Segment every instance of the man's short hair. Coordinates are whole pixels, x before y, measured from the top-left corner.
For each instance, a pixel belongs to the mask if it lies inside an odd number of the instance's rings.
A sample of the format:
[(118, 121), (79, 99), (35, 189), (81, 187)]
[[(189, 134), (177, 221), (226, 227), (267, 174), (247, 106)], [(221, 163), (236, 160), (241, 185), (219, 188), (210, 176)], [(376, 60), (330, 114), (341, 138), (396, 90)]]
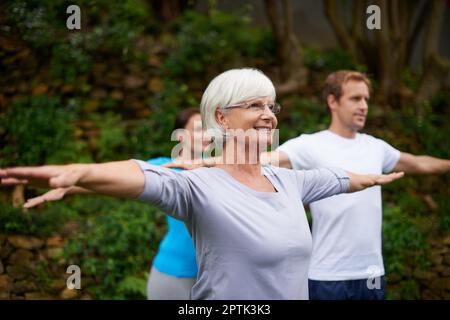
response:
[(371, 87), (371, 83), (369, 79), (366, 74), (357, 71), (347, 70), (340, 70), (330, 74), (327, 78), (322, 92), (322, 97), (327, 107), (329, 108), (327, 101), (327, 97), (330, 95), (334, 96), (336, 100), (339, 100), (343, 93), (343, 85), (349, 81), (361, 81), (365, 83), (370, 91)]

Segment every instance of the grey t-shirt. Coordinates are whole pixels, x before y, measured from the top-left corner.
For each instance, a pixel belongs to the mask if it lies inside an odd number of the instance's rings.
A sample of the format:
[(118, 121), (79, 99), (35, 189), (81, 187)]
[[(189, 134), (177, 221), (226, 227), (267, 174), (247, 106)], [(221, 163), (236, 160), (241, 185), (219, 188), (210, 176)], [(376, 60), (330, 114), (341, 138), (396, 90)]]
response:
[(328, 168), (301, 171), (266, 166), (262, 168), (263, 173), (278, 192), (258, 192), (240, 183), (220, 168), (202, 168), (194, 170), (178, 172), (136, 160), (145, 174), (145, 187), (138, 199), (154, 204), (172, 216), (185, 222), (194, 242), (199, 270), (196, 282), (192, 289), (191, 299), (308, 299), (308, 270), (312, 246), (311, 235), (302, 202), (307, 203), (348, 191), (348, 177), (342, 169)]

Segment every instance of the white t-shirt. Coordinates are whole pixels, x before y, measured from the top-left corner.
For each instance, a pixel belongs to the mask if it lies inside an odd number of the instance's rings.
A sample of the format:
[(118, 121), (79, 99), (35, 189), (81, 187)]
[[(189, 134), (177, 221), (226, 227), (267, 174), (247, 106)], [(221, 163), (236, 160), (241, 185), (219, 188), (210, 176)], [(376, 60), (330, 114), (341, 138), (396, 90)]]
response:
[[(309, 274), (309, 278), (314, 280), (333, 281), (363, 279), (384, 275), (381, 240), (382, 228), (382, 209), (381, 186), (375, 186), (356, 193), (338, 195), (311, 203), (313, 247)], [(358, 174), (378, 174), (392, 171), (400, 157), (400, 152), (382, 140), (378, 139), (366, 134), (358, 134), (352, 139), (342, 137), (327, 130), (311, 134), (304, 134), (285, 143), (277, 149), (286, 153), (290, 160), (294, 169), (309, 169), (317, 167), (338, 167)]]

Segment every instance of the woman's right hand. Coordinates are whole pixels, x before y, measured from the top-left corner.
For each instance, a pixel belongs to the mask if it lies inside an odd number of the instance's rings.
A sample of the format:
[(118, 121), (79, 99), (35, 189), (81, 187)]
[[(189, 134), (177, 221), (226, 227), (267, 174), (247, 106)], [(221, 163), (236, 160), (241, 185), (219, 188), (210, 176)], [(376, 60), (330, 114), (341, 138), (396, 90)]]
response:
[(7, 186), (12, 185), (29, 185), (54, 188), (59, 188), (78, 187), (89, 190), (89, 192), (123, 198), (130, 198), (135, 199), (143, 191), (145, 184), (145, 176), (138, 163), (133, 160), (126, 160), (124, 161), (119, 161), (96, 164), (49, 165), (36, 167), (19, 167), (0, 169), (0, 173), (1, 185)]
[(79, 165), (46, 165), (48, 166), (32, 167), (17, 167), (0, 169), (1, 184), (5, 186), (16, 185), (26, 185), (41, 186), (55, 188), (67, 188), (76, 185), (82, 175), (83, 170), (79, 170)]
[(65, 195), (70, 188), (71, 187), (67, 188), (59, 188), (53, 189), (37, 197), (32, 198), (27, 200), (23, 207), (26, 208), (31, 208), (38, 205), (46, 202), (57, 201), (62, 200)]

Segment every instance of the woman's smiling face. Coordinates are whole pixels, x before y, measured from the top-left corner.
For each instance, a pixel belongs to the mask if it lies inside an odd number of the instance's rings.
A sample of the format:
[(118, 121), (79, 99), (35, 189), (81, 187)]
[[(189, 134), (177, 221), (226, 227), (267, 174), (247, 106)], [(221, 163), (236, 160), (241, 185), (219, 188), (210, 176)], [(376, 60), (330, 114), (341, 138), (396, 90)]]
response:
[[(275, 115), (271, 110), (269, 106), (273, 106), (274, 102), (273, 98), (265, 96), (249, 100), (236, 104), (229, 108), (219, 109), (216, 112), (217, 121), (229, 132), (231, 136), (235, 136), (237, 140), (245, 141), (245, 145), (252, 143), (257, 144), (259, 150), (271, 144), (273, 140), (273, 131), (277, 126), (277, 119)], [(245, 140), (242, 140), (242, 136), (239, 135), (245, 135)]]

